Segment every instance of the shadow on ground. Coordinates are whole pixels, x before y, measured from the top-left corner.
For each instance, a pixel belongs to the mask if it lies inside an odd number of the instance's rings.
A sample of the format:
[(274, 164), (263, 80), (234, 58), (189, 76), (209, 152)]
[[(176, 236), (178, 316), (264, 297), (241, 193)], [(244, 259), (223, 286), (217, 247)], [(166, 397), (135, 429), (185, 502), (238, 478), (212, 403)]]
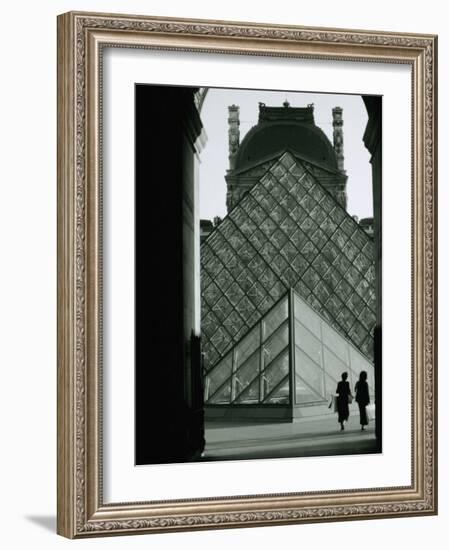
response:
[(33, 523), (48, 531), (56, 533), (56, 516), (34, 515), (25, 516), (25, 519), (32, 523)]

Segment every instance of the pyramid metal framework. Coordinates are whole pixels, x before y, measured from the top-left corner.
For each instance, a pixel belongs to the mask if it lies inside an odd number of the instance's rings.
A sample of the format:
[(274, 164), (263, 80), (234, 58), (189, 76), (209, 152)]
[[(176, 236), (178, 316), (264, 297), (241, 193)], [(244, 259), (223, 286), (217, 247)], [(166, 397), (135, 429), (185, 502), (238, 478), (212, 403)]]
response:
[(373, 240), (320, 183), (321, 177), (326, 178), (326, 169), (311, 163), (296, 153), (286, 151), (277, 158), (254, 168), (260, 172), (260, 178), (201, 245), (201, 276), (202, 328), (205, 371), (209, 371), (219, 362), (289, 289), (294, 289), (300, 297), (369, 360), (373, 361), (373, 333), (375, 324), (374, 261)]

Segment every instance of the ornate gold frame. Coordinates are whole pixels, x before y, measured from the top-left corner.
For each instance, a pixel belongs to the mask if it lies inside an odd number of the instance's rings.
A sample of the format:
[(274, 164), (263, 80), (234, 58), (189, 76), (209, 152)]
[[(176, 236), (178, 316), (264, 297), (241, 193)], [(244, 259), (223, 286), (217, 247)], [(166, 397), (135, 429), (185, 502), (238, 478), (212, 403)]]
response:
[[(437, 510), (436, 365), (436, 179), (437, 37), (432, 35), (403, 34), (212, 21), (71, 12), (58, 17), (58, 532), (66, 537), (79, 538), (87, 536), (266, 525), (435, 514)], [(413, 302), (413, 404), (412, 485), (405, 487), (277, 495), (265, 495), (147, 503), (104, 504), (102, 497), (101, 403), (101, 208), (100, 200), (101, 172), (100, 133), (101, 51), (104, 44), (128, 47), (316, 58), (331, 60), (375, 61), (408, 64), (412, 67), (413, 137), (413, 249), (412, 254)]]

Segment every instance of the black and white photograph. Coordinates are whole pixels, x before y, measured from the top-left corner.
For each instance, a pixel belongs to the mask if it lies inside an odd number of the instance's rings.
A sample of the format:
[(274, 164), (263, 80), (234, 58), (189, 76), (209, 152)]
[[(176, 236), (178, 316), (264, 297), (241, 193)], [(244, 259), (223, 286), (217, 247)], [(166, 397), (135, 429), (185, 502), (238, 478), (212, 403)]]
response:
[(377, 550), (400, 543), (407, 550), (441, 550), (449, 536), (449, 446), (445, 432), (449, 415), (441, 390), (449, 386), (449, 316), (448, 253), (449, 155), (449, 101), (449, 34), (446, 4), (437, 1), (398, 3), (382, 0), (368, 6), (356, 0), (297, 3), (188, 0), (67, 0), (32, 2), (20, 0), (3, 4), (1, 101), (2, 109), (2, 298), (1, 491), (2, 547), (6, 550), (112, 550), (124, 546), (126, 550), (272, 550), (282, 546), (338, 550), (357, 546)]
[(140, 83), (135, 86), (135, 451), (136, 465), (186, 462), (366, 454), (382, 452), (381, 269), (382, 96), (369, 95), (173, 86)]

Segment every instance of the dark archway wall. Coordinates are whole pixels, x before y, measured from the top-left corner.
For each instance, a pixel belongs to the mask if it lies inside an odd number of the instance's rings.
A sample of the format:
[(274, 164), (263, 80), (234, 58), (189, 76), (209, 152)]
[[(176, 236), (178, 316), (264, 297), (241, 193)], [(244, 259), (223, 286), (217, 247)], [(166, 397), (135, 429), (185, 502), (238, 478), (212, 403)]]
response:
[(195, 310), (195, 251), (197, 235), (195, 231), (195, 196), (196, 146), (202, 127), (194, 100), (195, 88), (137, 85), (135, 94), (136, 104), (135, 130), (136, 148), (135, 201), (136, 223), (136, 293), (135, 297), (136, 345), (135, 365), (136, 393), (136, 464), (188, 461), (198, 457), (204, 446), (203, 398), (199, 335), (195, 334), (197, 312)]
[(361, 96), (368, 112), (368, 123), (363, 138), (364, 143), (371, 155), (373, 200), (374, 231), (375, 268), (376, 276), (375, 280), (376, 288), (376, 322), (374, 348), (376, 396), (376, 434), (378, 441), (382, 441), (382, 321), (382, 96)]

